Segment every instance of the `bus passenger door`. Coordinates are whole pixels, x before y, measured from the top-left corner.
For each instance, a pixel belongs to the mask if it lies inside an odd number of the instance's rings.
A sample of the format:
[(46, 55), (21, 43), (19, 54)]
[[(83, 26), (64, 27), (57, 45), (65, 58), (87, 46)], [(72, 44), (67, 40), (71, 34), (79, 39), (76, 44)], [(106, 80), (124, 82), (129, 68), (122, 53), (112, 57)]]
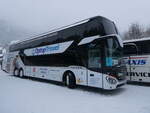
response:
[(98, 45), (93, 44), (93, 45), (91, 44), (88, 49), (88, 69), (87, 73), (88, 77), (88, 86), (97, 87), (102, 88), (102, 74), (101, 59), (101, 53), (100, 46)]

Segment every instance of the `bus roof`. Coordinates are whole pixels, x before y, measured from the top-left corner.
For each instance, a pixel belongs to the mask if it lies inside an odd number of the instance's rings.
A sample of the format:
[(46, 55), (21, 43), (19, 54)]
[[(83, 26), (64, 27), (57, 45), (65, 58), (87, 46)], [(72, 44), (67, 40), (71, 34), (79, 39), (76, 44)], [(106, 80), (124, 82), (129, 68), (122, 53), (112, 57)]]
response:
[(55, 29), (51, 30), (47, 32), (46, 32), (36, 35), (24, 40), (21, 40), (13, 44), (23, 43), (29, 41), (37, 40), (43, 38), (42, 36), (49, 35), (53, 35), (51, 36), (56, 35), (57, 35), (57, 33), (58, 31), (66, 29), (72, 27), (85, 23), (93, 19), (100, 18), (100, 19), (104, 19), (110, 21), (112, 21), (104, 17), (100, 16), (96, 16), (94, 17), (93, 17), (79, 21), (80, 22), (76, 22), (72, 24), (65, 26)]
[(126, 40), (122, 42), (124, 43), (135, 42), (139, 41), (143, 41), (150, 40), (150, 37), (145, 37), (140, 39), (136, 39)]
[[(97, 33), (102, 36), (114, 34), (118, 34), (118, 32), (114, 23), (114, 22), (104, 17), (100, 16), (97, 16), (90, 18), (77, 22), (73, 24), (49, 31), (50, 32), (43, 33), (27, 39), (25, 40), (19, 41), (15, 43), (10, 45), (10, 51), (25, 50), (23, 49), (38, 47), (36, 46), (41, 46), (50, 44), (59, 43), (65, 41), (76, 40), (75, 43), (76, 43), (87, 36), (87, 34), (90, 35), (92, 35), (91, 32), (94, 33), (98, 32)], [(107, 26), (107, 30), (106, 28)]]

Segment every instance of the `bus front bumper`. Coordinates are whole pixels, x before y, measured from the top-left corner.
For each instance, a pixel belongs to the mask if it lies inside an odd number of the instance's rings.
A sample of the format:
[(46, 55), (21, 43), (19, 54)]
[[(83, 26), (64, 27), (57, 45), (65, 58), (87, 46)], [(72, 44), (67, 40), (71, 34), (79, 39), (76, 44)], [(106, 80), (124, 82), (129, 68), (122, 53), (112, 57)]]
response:
[(126, 84), (127, 82), (126, 78), (125, 80), (119, 81), (116, 87), (117, 88), (118, 88)]
[(126, 84), (127, 80), (126, 79), (122, 80), (118, 80), (114, 77), (108, 75), (104, 75), (103, 80), (103, 89), (109, 90), (113, 90), (118, 88)]

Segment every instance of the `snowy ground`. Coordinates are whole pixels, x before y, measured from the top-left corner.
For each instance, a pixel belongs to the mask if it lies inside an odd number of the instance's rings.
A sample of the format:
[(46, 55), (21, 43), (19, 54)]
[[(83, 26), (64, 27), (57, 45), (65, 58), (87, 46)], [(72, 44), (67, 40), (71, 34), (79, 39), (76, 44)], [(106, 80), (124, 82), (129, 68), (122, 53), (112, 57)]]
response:
[(150, 113), (150, 86), (127, 85), (115, 91), (111, 92), (107, 92), (100, 90), (98, 91), (85, 88), (69, 89), (65, 87), (48, 83), (44, 82), (36, 81), (25, 79), (23, 79), (11, 76), (1, 71), (0, 72), (0, 113)]

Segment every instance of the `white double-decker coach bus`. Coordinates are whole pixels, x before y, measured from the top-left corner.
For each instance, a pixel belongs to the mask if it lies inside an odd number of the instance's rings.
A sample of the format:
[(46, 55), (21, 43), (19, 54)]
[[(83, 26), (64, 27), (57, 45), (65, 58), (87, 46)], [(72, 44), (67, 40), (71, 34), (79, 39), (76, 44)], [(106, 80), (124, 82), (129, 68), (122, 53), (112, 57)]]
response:
[(123, 44), (118, 34), (115, 24), (111, 21), (101, 16), (90, 18), (52, 31), (36, 36), (31, 39), (26, 40), (18, 42), (14, 44), (10, 45), (9, 52), (9, 57), (11, 58), (10, 62), (10, 69), (9, 73), (22, 77), (25, 76), (40, 78), (45, 79), (61, 82), (71, 88), (75, 87), (77, 85), (81, 85), (94, 87), (106, 89), (111, 90), (123, 85), (126, 83), (124, 65), (122, 62), (123, 58)]
[(150, 38), (144, 38), (140, 39), (128, 40), (124, 41), (124, 52), (125, 60), (127, 68), (127, 80), (130, 81), (141, 82), (150, 83), (150, 44), (149, 46), (150, 42)]

